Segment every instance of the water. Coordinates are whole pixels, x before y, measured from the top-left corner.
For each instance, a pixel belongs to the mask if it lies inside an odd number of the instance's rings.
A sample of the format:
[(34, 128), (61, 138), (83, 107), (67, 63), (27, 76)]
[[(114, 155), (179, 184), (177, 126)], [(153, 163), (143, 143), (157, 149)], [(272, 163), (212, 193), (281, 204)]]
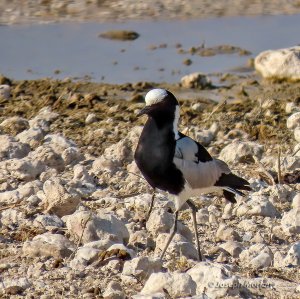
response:
[[(113, 23), (88, 23), (46, 24), (22, 26), (0, 26), (0, 72), (15, 79), (31, 79), (45, 77), (57, 78), (90, 76), (93, 81), (113, 83), (135, 82), (139, 81), (168, 82), (178, 82), (183, 75), (197, 71), (207, 73), (233, 71), (234, 68), (245, 65), (249, 57), (235, 54), (206, 57), (178, 54), (175, 45), (180, 42), (183, 48), (188, 49), (193, 46), (200, 46), (203, 42), (208, 47), (223, 44), (231, 44), (251, 51), (253, 57), (263, 50), (294, 46), (299, 44), (300, 14), (290, 16), (271, 16), (224, 18), (181, 21), (165, 21)], [(100, 33), (113, 29), (132, 30), (139, 32), (140, 36), (136, 41), (114, 41), (97, 37)], [(166, 48), (150, 50), (151, 45), (167, 44)], [(185, 66), (182, 61), (188, 57), (194, 62), (189, 66)], [(58, 75), (54, 72), (59, 69)]]

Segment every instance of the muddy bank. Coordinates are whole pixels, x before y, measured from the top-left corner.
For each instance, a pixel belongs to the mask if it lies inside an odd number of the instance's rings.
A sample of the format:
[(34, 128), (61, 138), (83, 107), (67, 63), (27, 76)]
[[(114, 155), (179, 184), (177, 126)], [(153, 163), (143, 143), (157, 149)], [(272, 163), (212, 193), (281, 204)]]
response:
[[(298, 105), (299, 97), (298, 92), (300, 83), (273, 83), (262, 81), (255, 75), (240, 76), (227, 74), (220, 76), (221, 85), (211, 87), (207, 89), (188, 89), (180, 87), (180, 84), (161, 84), (150, 82), (127, 83), (119, 85), (87, 82), (74, 82), (70, 80), (61, 81), (48, 79), (27, 81), (12, 81), (10, 99), (2, 99), (0, 103), (1, 107), (0, 118), (16, 115), (27, 118), (34, 116), (42, 107), (49, 106), (62, 115), (52, 126), (54, 131), (60, 131), (80, 144), (88, 147), (91, 143), (100, 146), (93, 149), (97, 155), (102, 152), (104, 147), (113, 142), (117, 142), (135, 125), (142, 124), (143, 120), (136, 118), (135, 112), (143, 106), (143, 95), (152, 88), (161, 87), (169, 89), (177, 95), (181, 102), (183, 111), (182, 120), (182, 125), (193, 124), (205, 129), (209, 127), (213, 122), (218, 121), (225, 131), (232, 130), (239, 121), (243, 121), (244, 130), (249, 133), (252, 139), (268, 144), (272, 147), (280, 141), (284, 149), (288, 149), (292, 142), (292, 137), (286, 130), (285, 125), (287, 116), (284, 110), (287, 102), (294, 102)], [(104, 141), (87, 133), (92, 130), (101, 127), (105, 128), (107, 134)], [(84, 121), (88, 113), (95, 113), (98, 121), (91, 126), (87, 126)], [(273, 112), (266, 115), (261, 105), (269, 101)], [(211, 116), (207, 117), (218, 103), (226, 100), (227, 104), (220, 107)], [(257, 114), (252, 117), (246, 117), (252, 109), (256, 109)], [(193, 104), (201, 103), (201, 109), (193, 110)], [(115, 126), (116, 122), (118, 126), (117, 131)]]
[(295, 14), (300, 13), (300, 7), (297, 1), (286, 2), (281, 0), (271, 1), (248, 1), (232, 0), (228, 1), (224, 0), (215, 2), (207, 1), (199, 1), (195, 0), (189, 1), (176, 0), (176, 1), (161, 0), (148, 2), (127, 0), (123, 1), (113, 0), (115, 1), (72, 1), (66, 0), (62, 1), (53, 0), (49, 1), (41, 1), (33, 6), (31, 1), (22, 1), (21, 5), (19, 1), (2, 1), (0, 5), (0, 23), (4, 24), (27, 23), (39, 23), (63, 21), (81, 22), (86, 21), (105, 22), (109, 21), (118, 22), (133, 20), (166, 19), (171, 20), (215, 17), (268, 15), (289, 14)]

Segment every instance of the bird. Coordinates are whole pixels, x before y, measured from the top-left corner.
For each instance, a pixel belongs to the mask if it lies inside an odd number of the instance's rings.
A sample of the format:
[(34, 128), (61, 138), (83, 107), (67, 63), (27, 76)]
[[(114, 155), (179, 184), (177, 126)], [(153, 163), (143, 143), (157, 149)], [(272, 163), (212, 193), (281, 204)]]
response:
[[(148, 118), (143, 128), (134, 154), (134, 158), (137, 166), (145, 179), (154, 190), (161, 190), (167, 192), (170, 198), (174, 200), (175, 207), (174, 218), (174, 223), (171, 229), (169, 237), (161, 254), (160, 259), (162, 260), (169, 245), (177, 231), (177, 223), (179, 211), (186, 202), (191, 210), (197, 245), (198, 260), (202, 261), (196, 218), (197, 207), (191, 199), (200, 195), (217, 191), (222, 192), (225, 199), (232, 203), (236, 203), (235, 197), (246, 195), (241, 191), (250, 191), (251, 189), (247, 180), (232, 173), (228, 166), (224, 161), (212, 157), (206, 149), (198, 142), (178, 131), (178, 125), (180, 114), (180, 110), (179, 103), (175, 96), (168, 90), (159, 88), (148, 91), (145, 97), (145, 106), (136, 116), (147, 115)], [(152, 208), (154, 197), (154, 193), (152, 197), (151, 208)]]

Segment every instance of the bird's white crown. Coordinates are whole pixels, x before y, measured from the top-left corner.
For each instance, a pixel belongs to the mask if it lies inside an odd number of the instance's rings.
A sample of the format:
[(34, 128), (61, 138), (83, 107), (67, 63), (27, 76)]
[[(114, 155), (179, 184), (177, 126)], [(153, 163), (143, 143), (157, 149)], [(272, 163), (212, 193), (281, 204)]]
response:
[(164, 89), (152, 89), (146, 94), (145, 99), (146, 105), (148, 106), (161, 102), (164, 98), (168, 96), (168, 94), (166, 90)]

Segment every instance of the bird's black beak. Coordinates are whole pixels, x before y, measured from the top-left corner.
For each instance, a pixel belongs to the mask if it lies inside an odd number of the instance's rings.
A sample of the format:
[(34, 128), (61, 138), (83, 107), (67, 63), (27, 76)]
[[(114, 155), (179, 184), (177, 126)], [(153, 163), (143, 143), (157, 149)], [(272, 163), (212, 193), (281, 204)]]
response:
[(139, 111), (137, 115), (138, 117), (142, 115), (147, 114), (149, 113), (151, 109), (150, 110), (150, 106), (146, 106), (141, 110)]

